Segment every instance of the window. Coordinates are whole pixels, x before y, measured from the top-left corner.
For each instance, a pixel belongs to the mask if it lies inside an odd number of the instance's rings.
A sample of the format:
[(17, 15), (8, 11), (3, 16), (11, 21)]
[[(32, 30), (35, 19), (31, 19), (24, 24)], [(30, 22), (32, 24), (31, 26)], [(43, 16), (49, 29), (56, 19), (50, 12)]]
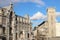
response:
[(28, 36), (29, 39), (29, 32), (27, 36)]
[(10, 26), (9, 33), (11, 36), (12, 34), (12, 28)]
[(6, 40), (6, 37), (3, 37), (2, 40)]
[(6, 18), (4, 16), (2, 22), (5, 26), (6, 24)]
[(22, 17), (20, 17), (20, 22), (22, 22)]
[(34, 40), (33, 38), (32, 40)]
[(11, 24), (12, 18), (12, 14), (13, 12), (11, 10), (9, 17), (10, 21), (10, 25)]
[(3, 27), (3, 34), (5, 34), (5, 27)]
[(22, 30), (19, 34), (19, 38), (23, 33), (23, 31)]

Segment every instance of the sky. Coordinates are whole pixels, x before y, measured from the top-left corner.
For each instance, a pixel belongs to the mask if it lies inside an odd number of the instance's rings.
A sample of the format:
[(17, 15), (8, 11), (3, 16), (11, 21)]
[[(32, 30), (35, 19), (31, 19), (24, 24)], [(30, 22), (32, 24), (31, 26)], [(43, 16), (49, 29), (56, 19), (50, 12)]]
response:
[(56, 10), (56, 22), (60, 22), (60, 0), (0, 0), (0, 7), (8, 5), (12, 2), (13, 3), (13, 7), (16, 14), (22, 16), (26, 15), (24, 14), (29, 14), (33, 27), (36, 26), (42, 22), (46, 20), (47, 16), (47, 11), (46, 13), (47, 8), (52, 7), (54, 7)]

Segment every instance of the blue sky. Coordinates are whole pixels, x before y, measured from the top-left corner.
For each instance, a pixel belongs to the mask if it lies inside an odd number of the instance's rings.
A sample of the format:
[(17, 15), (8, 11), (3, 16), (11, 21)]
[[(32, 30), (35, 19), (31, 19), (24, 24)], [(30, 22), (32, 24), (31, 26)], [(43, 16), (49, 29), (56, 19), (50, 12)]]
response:
[[(32, 21), (34, 23), (33, 26), (35, 26), (38, 25), (40, 23), (45, 20), (44, 17), (46, 17), (47, 14), (46, 10), (48, 7), (55, 7), (56, 8), (56, 15), (57, 15), (57, 19), (56, 20), (57, 22), (60, 22), (60, 0), (11, 0), (13, 3), (14, 10), (17, 15), (24, 16), (25, 14), (29, 14), (31, 18), (33, 19)], [(7, 0), (5, 1), (0, 0), (0, 3), (1, 5), (5, 5), (6, 4), (7, 5), (7, 3), (9, 4), (10, 1), (7, 2)], [(34, 20), (35, 17), (36, 17), (36, 20)], [(4, 4), (4, 2), (6, 3)], [(7, 2), (7, 3), (6, 2)], [(38, 15), (38, 16), (37, 15)], [(39, 16), (40, 15), (40, 16)], [(38, 18), (37, 18), (38, 17)], [(43, 18), (43, 19), (42, 18)]]

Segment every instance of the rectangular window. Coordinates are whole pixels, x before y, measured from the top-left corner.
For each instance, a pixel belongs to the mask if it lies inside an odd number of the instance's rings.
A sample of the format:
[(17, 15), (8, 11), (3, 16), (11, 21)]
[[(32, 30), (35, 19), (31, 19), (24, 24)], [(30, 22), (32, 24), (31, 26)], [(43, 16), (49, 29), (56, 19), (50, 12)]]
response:
[(29, 37), (29, 32), (28, 34), (28, 39)]
[(6, 24), (6, 17), (3, 17), (2, 22), (5, 26)]
[(12, 34), (12, 28), (10, 26), (9, 33), (11, 36)]

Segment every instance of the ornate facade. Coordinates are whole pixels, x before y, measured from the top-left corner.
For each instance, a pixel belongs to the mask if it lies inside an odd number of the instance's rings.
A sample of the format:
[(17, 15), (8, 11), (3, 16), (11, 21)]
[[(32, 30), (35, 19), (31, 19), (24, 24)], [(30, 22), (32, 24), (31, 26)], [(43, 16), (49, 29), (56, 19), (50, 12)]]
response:
[(31, 34), (32, 30), (31, 23), (29, 16), (30, 15), (25, 15), (27, 16), (23, 17), (16, 15), (13, 9), (13, 5), (12, 4), (6, 7), (0, 8), (0, 40), (31, 40)]

